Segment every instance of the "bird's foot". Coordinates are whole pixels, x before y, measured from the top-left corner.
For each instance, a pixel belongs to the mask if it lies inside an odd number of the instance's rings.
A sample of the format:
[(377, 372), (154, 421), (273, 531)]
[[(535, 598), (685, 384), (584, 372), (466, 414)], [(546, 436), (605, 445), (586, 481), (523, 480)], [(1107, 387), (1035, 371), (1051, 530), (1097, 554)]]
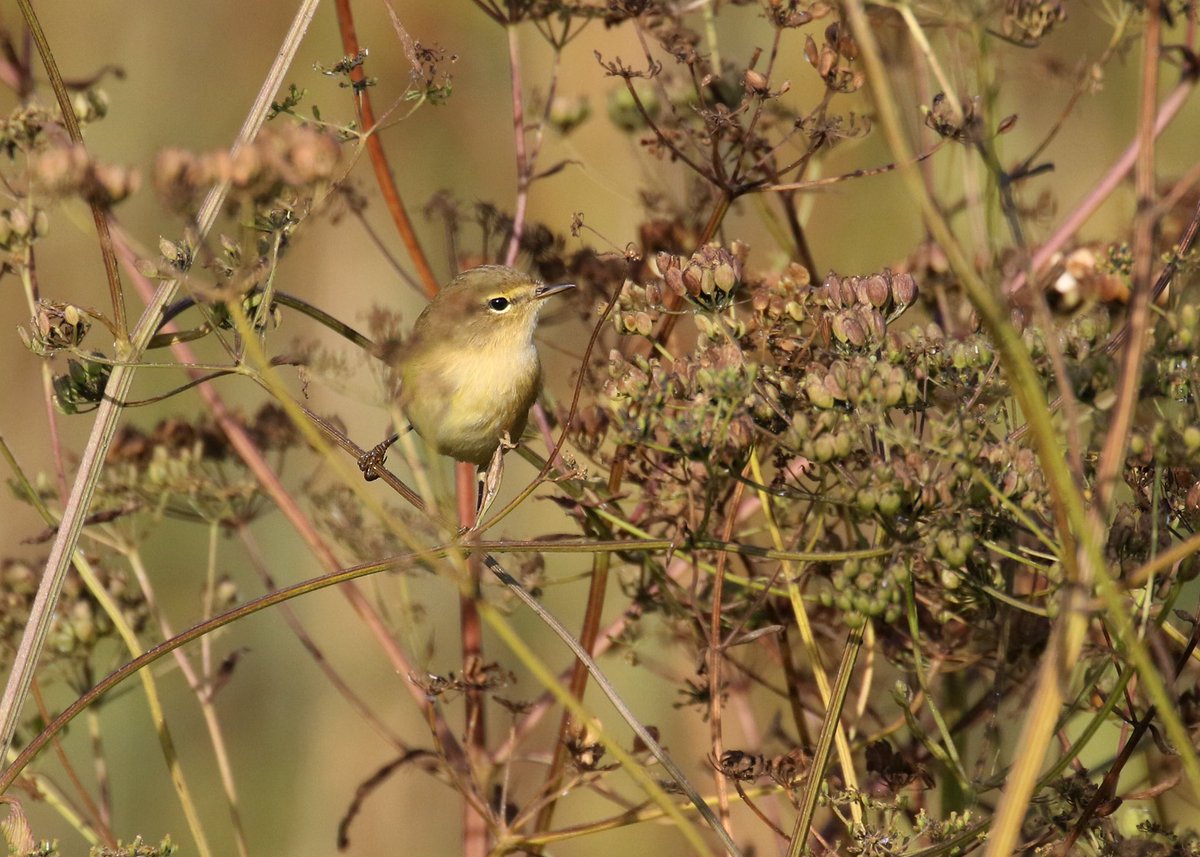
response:
[(363, 474), (366, 481), (372, 481), (378, 478), (378, 474), (374, 472), (376, 468), (382, 467), (386, 459), (386, 454), (391, 445), (399, 439), (399, 434), (393, 434), (358, 458), (357, 463), (358, 467)]

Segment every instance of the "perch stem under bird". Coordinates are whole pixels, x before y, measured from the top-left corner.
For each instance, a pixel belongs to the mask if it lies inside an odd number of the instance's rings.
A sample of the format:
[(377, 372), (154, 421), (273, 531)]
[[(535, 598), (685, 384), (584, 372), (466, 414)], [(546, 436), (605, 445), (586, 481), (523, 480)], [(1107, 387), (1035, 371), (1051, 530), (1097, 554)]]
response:
[[(398, 403), (413, 430), (436, 452), (489, 470), (497, 479), (505, 444), (519, 440), (541, 388), (541, 365), (533, 335), (546, 298), (575, 287), (571, 284), (546, 285), (520, 270), (504, 266), (487, 265), (465, 270), (444, 287), (417, 318), (411, 334), (393, 358), (402, 377)], [(395, 433), (359, 459), (359, 466), (369, 481), (399, 434)]]

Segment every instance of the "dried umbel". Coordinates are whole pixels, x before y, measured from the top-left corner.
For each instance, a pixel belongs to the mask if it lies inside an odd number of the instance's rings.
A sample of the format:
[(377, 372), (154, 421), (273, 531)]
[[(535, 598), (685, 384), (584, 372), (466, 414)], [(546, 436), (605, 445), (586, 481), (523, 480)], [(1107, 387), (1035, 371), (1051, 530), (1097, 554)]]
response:
[(904, 273), (895, 274), (888, 268), (881, 273), (860, 277), (854, 276), (842, 278), (830, 273), (817, 290), (817, 297), (832, 311), (826, 318), (827, 326), (822, 327), (822, 334), (826, 339), (857, 348), (869, 345), (873, 347), (882, 342), (887, 330), (887, 323), (901, 314), (916, 300), (917, 288), (911, 275)]
[(859, 48), (852, 36), (840, 22), (834, 22), (827, 27), (824, 34), (824, 43), (819, 47), (811, 36), (807, 37), (804, 52), (806, 60), (816, 69), (830, 91), (838, 93), (847, 93), (854, 92), (861, 88), (866, 80), (864, 74), (852, 66), (859, 56)]
[(35, 187), (43, 192), (56, 197), (80, 196), (87, 202), (109, 207), (127, 198), (140, 187), (140, 177), (136, 170), (118, 165), (99, 162), (92, 159), (82, 145), (48, 147), (30, 159), (30, 177)]
[[(0, 120), (0, 151), (12, 158), (18, 151), (30, 153), (55, 144), (68, 137), (57, 106), (49, 109), (33, 100), (27, 100)], [(74, 93), (72, 99), (72, 106), (75, 117), (82, 127), (106, 117), (108, 109), (108, 97), (102, 90), (91, 88)]]
[(813, 20), (828, 16), (832, 10), (829, 4), (822, 2), (807, 3), (796, 0), (770, 0), (766, 5), (767, 15), (774, 25), (781, 28), (795, 28), (804, 26)]
[(866, 618), (881, 617), (885, 622), (894, 623), (900, 618), (902, 606), (901, 597), (911, 575), (911, 567), (902, 556), (887, 562), (881, 559), (849, 560), (834, 569), (829, 579), (833, 590), (822, 590), (820, 600), (826, 606), (833, 606), (847, 614), (849, 624), (861, 622)]
[(1034, 46), (1050, 33), (1059, 24), (1063, 23), (1067, 17), (1065, 4), (1054, 0), (1006, 0), (1004, 13), (1000, 30), (1005, 36), (1026, 47)]
[(922, 108), (925, 116), (925, 125), (942, 137), (960, 142), (970, 142), (978, 138), (983, 124), (981, 96), (974, 96), (964, 100), (957, 106), (943, 93), (939, 92), (934, 96), (931, 107)]
[[(64, 671), (68, 681), (80, 691), (90, 685), (94, 674), (108, 670), (106, 665), (92, 663), (103, 640), (117, 636), (112, 618), (80, 578), (72, 572), (65, 580), (50, 628), (44, 656), (55, 666)], [(32, 563), (12, 558), (5, 558), (0, 561), (0, 669), (10, 666), (38, 588), (42, 562)], [(128, 625), (136, 632), (143, 631), (148, 617), (148, 606), (139, 590), (131, 584), (123, 573), (106, 565), (93, 565), (99, 582)]]
[[(126, 425), (119, 430), (110, 448), (98, 494), (100, 503), (161, 513), (165, 510), (178, 517), (228, 524), (243, 523), (254, 518), (261, 506), (262, 490), (256, 479), (245, 469), (223, 430), (206, 418), (187, 420), (175, 416), (159, 422), (148, 432)], [(294, 447), (300, 439), (286, 414), (277, 405), (267, 404), (242, 425), (246, 434), (257, 448), (282, 453)]]
[(655, 260), (666, 287), (679, 296), (686, 296), (693, 304), (710, 311), (721, 311), (730, 305), (743, 274), (743, 264), (749, 248), (744, 243), (736, 242), (728, 249), (713, 244), (705, 245), (686, 259), (680, 256), (665, 252), (658, 253)]
[(885, 268), (882, 272), (862, 277), (856, 276), (840, 277), (832, 272), (828, 274), (818, 290), (818, 294), (829, 307), (835, 309), (862, 307), (869, 307), (882, 313), (889, 319), (896, 317), (917, 299), (917, 285), (909, 273), (895, 273), (890, 269)]
[(74, 305), (43, 300), (39, 300), (35, 306), (35, 313), (27, 327), (19, 327), (18, 332), (25, 346), (39, 356), (47, 357), (60, 352), (74, 350), (80, 345), (91, 327), (90, 313)]
[(179, 209), (188, 207), (213, 185), (228, 181), (232, 198), (245, 198), (260, 206), (273, 200), (284, 191), (308, 191), (327, 184), (335, 178), (341, 160), (341, 143), (332, 134), (302, 125), (282, 125), (277, 129), (272, 126), (263, 129), (253, 143), (230, 154), (226, 149), (197, 154), (178, 149), (166, 149), (159, 154), (154, 167), (154, 187), (168, 206)]
[(661, 317), (663, 293), (661, 285), (653, 282), (643, 287), (630, 281), (625, 281), (612, 316), (613, 323), (619, 333), (649, 336)]
[(49, 218), (42, 208), (34, 206), (0, 210), (0, 249), (8, 251), (14, 255), (21, 254), (46, 234), (49, 228)]

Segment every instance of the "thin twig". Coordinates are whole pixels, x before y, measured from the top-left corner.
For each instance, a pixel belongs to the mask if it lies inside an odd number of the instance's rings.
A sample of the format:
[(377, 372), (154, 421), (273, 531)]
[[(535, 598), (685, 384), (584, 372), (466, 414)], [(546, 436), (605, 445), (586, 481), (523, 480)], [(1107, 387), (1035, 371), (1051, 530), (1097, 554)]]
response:
[[(59, 107), (64, 125), (73, 144), (78, 147), (84, 147), (84, 141), (69, 94), (60, 73), (54, 56), (30, 0), (18, 0), (18, 4), (30, 33), (37, 47)], [(89, 203), (98, 237), (109, 288), (115, 334), (119, 347), (123, 347), (128, 337), (128, 323), (123, 291), (109, 227), (108, 213), (99, 200), (92, 199)]]
[[(351, 91), (356, 94), (356, 105), (361, 115), (368, 153), (380, 191), (428, 297), (432, 298), (439, 290), (439, 282), (429, 265), (397, 187), (376, 127), (377, 123), (368, 89), (363, 85), (365, 76), (362, 66), (353, 69)], [(348, 56), (356, 56), (360, 50), (349, 0), (334, 0), (344, 51)]]

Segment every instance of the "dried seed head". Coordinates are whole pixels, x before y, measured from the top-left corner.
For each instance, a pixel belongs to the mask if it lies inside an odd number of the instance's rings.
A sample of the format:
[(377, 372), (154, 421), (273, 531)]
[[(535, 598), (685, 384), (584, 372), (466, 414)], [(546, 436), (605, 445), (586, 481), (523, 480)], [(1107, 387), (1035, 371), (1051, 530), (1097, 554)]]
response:
[(909, 273), (901, 273), (893, 276), (891, 280), (892, 301), (900, 307), (907, 307), (915, 301), (918, 293), (916, 282)]
[(856, 347), (861, 347), (867, 342), (867, 332), (859, 320), (855, 315), (848, 315), (845, 319), (843, 327), (846, 341)]
[(765, 75), (753, 69), (747, 69), (744, 74), (743, 79), (743, 83), (746, 89), (753, 94), (760, 96), (767, 95), (769, 91), (768, 81)]
[(864, 301), (877, 309), (884, 309), (891, 298), (891, 292), (887, 282), (882, 275), (876, 274), (866, 278), (863, 282)]
[(39, 300), (35, 306), (35, 313), (27, 328), (18, 328), (25, 346), (38, 355), (44, 357), (66, 350), (76, 349), (81, 343), (92, 325), (90, 317), (78, 307), (70, 304)]

